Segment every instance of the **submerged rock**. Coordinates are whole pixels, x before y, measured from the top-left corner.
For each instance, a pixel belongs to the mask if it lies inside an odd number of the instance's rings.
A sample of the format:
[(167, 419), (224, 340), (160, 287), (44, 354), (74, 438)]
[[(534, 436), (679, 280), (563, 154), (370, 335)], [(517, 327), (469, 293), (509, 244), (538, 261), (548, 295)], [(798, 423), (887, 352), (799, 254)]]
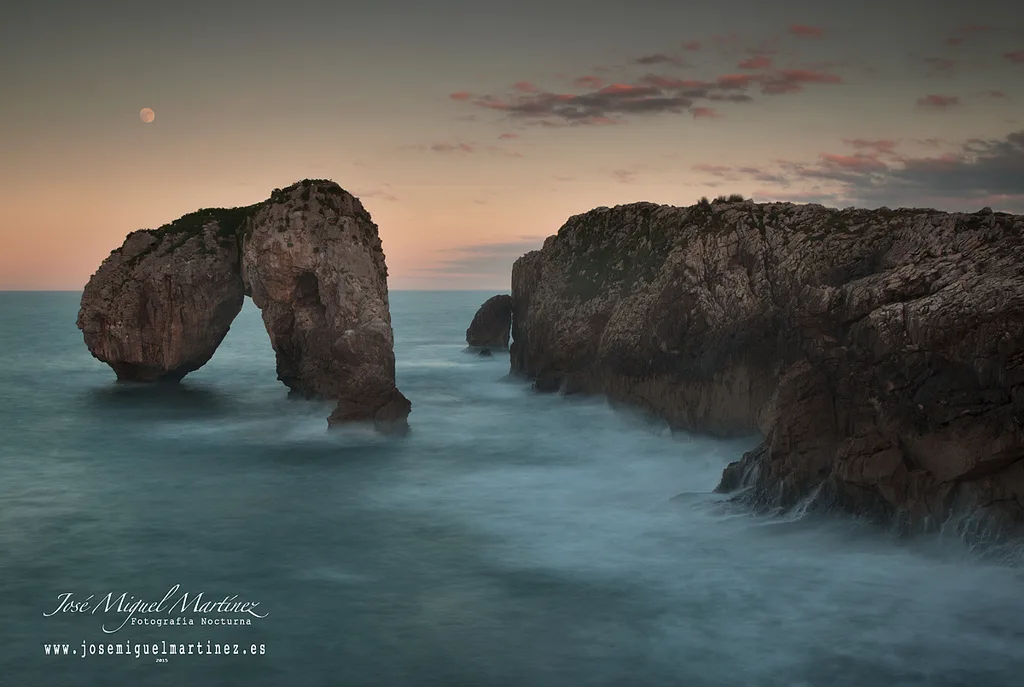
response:
[(1000, 213), (950, 214), (929, 210), (831, 210), (818, 205), (760, 204), (744, 201), (680, 208), (643, 203), (594, 210), (571, 218), (542, 248), (519, 259), (513, 269), (512, 371), (536, 380), (537, 389), (597, 393), (637, 404), (667, 419), (674, 428), (726, 436), (761, 433), (764, 443), (725, 470), (720, 489), (727, 492), (746, 486), (742, 498), (764, 510), (826, 505), (923, 530), (959, 517), (977, 527), (1024, 534), (1024, 217)]
[(383, 431), (404, 431), (411, 404), (395, 387), (395, 365), (384, 256), (377, 228), (360, 202), (333, 182), (307, 180), (274, 192), (269, 200), (250, 207), (195, 212), (159, 229), (134, 232), (104, 262), (85, 288), (78, 323), (92, 354), (112, 367), (120, 379), (138, 381), (177, 380), (206, 363), (222, 341), (248, 292), (260, 310), (276, 354), (278, 378), (296, 394), (339, 401), (328, 422), (372, 421)]
[(506, 294), (502, 294), (491, 297), (479, 308), (466, 332), (466, 339), (469, 346), (487, 348), (508, 349), (512, 314), (512, 297)]

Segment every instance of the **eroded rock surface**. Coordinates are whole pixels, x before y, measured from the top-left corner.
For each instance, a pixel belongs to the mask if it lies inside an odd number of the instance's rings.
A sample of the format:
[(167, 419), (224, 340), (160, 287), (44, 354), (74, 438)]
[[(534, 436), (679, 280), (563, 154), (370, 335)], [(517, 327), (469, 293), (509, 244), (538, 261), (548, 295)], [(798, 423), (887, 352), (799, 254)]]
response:
[(519, 259), (513, 269), (513, 316), (512, 371), (533, 378), (538, 389), (598, 393), (641, 406), (666, 418), (673, 427), (725, 436), (760, 432), (764, 443), (725, 470), (720, 490), (747, 488), (740, 497), (761, 508), (836, 507), (921, 530), (954, 520), (961, 529), (1022, 533), (1024, 501), (1024, 218), (1000, 213), (948, 214), (930, 210), (831, 210), (818, 205), (758, 204), (746, 201), (678, 208), (644, 203), (595, 210), (572, 218), (542, 248)]
[(512, 299), (510, 295), (500, 294), (490, 298), (481, 305), (466, 332), (466, 338), (468, 346), (486, 349), (508, 349), (512, 314)]
[(372, 420), (382, 428), (403, 429), (411, 405), (395, 387), (395, 364), (387, 285), (387, 270), (378, 230), (360, 201), (330, 181), (286, 188), (257, 210), (245, 226), (242, 248), (242, 273), (247, 290), (260, 310), (277, 357), (278, 378), (292, 391), (307, 397), (338, 400), (340, 404), (328, 420), (332, 423)]
[(395, 387), (395, 368), (384, 255), (376, 226), (357, 198), (327, 180), (306, 180), (274, 193), (269, 200), (250, 207), (195, 212), (159, 229), (133, 232), (104, 262), (85, 288), (78, 324), (93, 355), (110, 365), (122, 381), (176, 381), (207, 362), (223, 339), (248, 292), (260, 309), (276, 354), (279, 379), (293, 391), (305, 396), (339, 401), (328, 422), (372, 421), (383, 431), (405, 431), (411, 404)]
[(85, 287), (77, 324), (92, 355), (111, 366), (120, 381), (176, 381), (207, 363), (228, 331), (231, 323), (243, 305), (244, 289), (239, 271), (239, 254), (236, 230), (245, 215), (242, 211), (199, 211), (157, 230), (143, 230), (130, 233), (122, 246), (107, 257)]

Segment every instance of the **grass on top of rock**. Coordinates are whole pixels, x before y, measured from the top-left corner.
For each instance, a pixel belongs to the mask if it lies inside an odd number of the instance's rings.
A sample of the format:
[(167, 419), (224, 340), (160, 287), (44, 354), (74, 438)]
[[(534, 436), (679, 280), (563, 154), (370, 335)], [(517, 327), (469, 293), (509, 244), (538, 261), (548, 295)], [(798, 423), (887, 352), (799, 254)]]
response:
[(569, 278), (567, 283), (568, 293), (585, 302), (612, 288), (629, 288), (636, 283), (648, 283), (656, 279), (673, 245), (675, 233), (671, 228), (652, 219), (656, 209), (652, 206), (638, 210), (635, 223), (621, 240), (609, 241), (602, 230), (592, 231), (572, 255), (567, 271)]
[(224, 238), (236, 236), (239, 229), (248, 217), (261, 207), (263, 202), (248, 206), (231, 208), (209, 208), (201, 209), (183, 216), (154, 230), (148, 230), (159, 239), (165, 236), (178, 234), (197, 235), (201, 234), (204, 226), (209, 222), (216, 221), (218, 225), (217, 238)]
[(286, 201), (294, 190), (302, 188), (301, 199), (308, 202), (313, 187), (317, 187), (320, 192), (335, 195), (342, 195), (343, 190), (337, 182), (329, 179), (311, 179), (307, 178), (297, 182), (283, 189), (277, 188), (273, 189), (269, 201), (274, 203)]
[[(135, 264), (158, 248), (163, 251), (174, 250), (192, 238), (202, 236), (204, 226), (211, 221), (217, 222), (216, 241), (226, 248), (234, 243), (246, 221), (250, 217), (265, 203), (261, 202), (253, 205), (233, 208), (204, 208), (185, 215), (156, 229), (141, 230), (153, 235), (156, 240), (148, 249), (133, 257), (129, 264)], [(201, 240), (198, 250), (204, 255), (212, 253)], [(171, 242), (166, 244), (165, 239)]]

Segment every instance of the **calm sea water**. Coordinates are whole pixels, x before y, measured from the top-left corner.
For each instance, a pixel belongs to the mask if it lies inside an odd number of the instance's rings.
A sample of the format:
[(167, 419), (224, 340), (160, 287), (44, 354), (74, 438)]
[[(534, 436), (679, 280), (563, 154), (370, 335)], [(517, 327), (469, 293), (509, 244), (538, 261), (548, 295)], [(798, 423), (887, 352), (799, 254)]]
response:
[[(74, 324), (79, 294), (0, 292), (0, 683), (20, 686), (101, 685), (363, 685), (372, 686), (717, 685), (917, 685), (1014, 686), (1024, 685), (1024, 573), (974, 558), (957, 545), (934, 540), (900, 542), (847, 521), (755, 518), (711, 494), (723, 466), (753, 443), (681, 438), (597, 400), (533, 395), (522, 382), (505, 380), (507, 357), (480, 358), (463, 353), (465, 326), (488, 293), (392, 293), (399, 386), (414, 404), (409, 437), (387, 439), (362, 430), (325, 431), (329, 405), (287, 399), (258, 312), (249, 301), (214, 359), (175, 390), (115, 385), (110, 369), (90, 357)], [(203, 626), (190, 610), (196, 625), (129, 625), (105, 635), (125, 617), (111, 611), (52, 614), (62, 594), (158, 601), (176, 584), (182, 593), (260, 602), (251, 626)], [(263, 645), (263, 655), (82, 655), (82, 644), (182, 643)], [(46, 656), (49, 644), (66, 644), (78, 655)], [(176, 618), (163, 611), (134, 618)]]

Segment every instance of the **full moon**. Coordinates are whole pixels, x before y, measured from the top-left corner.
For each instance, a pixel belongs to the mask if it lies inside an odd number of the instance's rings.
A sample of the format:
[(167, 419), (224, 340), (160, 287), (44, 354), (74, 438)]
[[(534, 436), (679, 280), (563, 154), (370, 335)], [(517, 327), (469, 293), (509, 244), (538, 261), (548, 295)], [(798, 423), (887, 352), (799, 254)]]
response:
[(154, 121), (155, 117), (155, 113), (152, 109), (147, 107), (142, 109), (139, 114), (142, 121), (146, 123), (150, 123)]

